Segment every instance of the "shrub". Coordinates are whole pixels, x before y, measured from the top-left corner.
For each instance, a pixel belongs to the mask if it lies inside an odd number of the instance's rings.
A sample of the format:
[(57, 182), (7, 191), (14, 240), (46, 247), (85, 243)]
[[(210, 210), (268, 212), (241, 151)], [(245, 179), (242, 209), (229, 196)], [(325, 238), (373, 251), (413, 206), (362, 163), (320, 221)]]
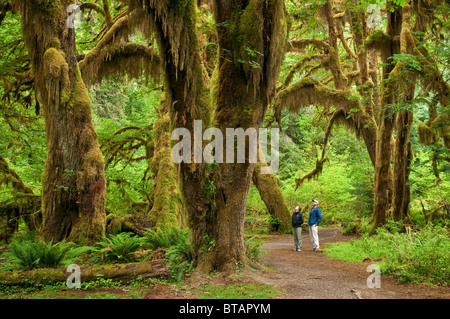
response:
[(193, 269), (193, 259), (194, 251), (193, 246), (189, 241), (189, 229), (187, 228), (181, 229), (177, 227), (170, 227), (157, 230), (148, 229), (143, 242), (152, 249), (161, 249), (166, 250), (166, 257), (167, 257), (170, 270), (170, 277), (173, 281), (180, 282), (185, 275), (190, 273)]
[(131, 261), (134, 257), (134, 252), (141, 247), (143, 241), (142, 237), (131, 236), (134, 234), (128, 232), (125, 232), (114, 235), (105, 236), (103, 241), (96, 243), (100, 248), (96, 250), (104, 255), (102, 256), (108, 260), (114, 262), (126, 262)]
[(175, 245), (179, 243), (187, 241), (189, 237), (189, 229), (187, 228), (182, 229), (175, 227), (170, 227), (168, 228), (164, 228), (157, 231), (153, 230), (154, 229), (149, 229), (144, 237), (144, 243), (151, 247), (149, 248), (155, 249), (160, 248), (164, 249), (168, 249), (170, 246)]
[(281, 224), (282, 224), (280, 219), (271, 215), (269, 215), (269, 221), (270, 229), (275, 232), (278, 232), (281, 228)]
[[(383, 258), (379, 263), (382, 273), (391, 275), (402, 282), (425, 283), (444, 285), (448, 285), (450, 281), (450, 243), (448, 232), (445, 227), (429, 225), (418, 231), (413, 231), (409, 234), (397, 232), (398, 228), (391, 226), (379, 228), (374, 236), (364, 236), (360, 239), (336, 244), (332, 244), (323, 249), (326, 254), (332, 257), (347, 261), (356, 262), (362, 262), (365, 257), (374, 258)], [(391, 229), (395, 232), (390, 232), (386, 229)]]
[(168, 258), (168, 262), (170, 269), (170, 275), (171, 279), (177, 282), (181, 281), (184, 276), (191, 273), (193, 269), (193, 257), (194, 251), (193, 246), (190, 242), (186, 241), (180, 241), (175, 245), (171, 246), (167, 251), (166, 255)]
[(62, 241), (58, 243), (51, 242), (47, 243), (39, 239), (36, 231), (25, 231), (27, 232), (17, 234), (13, 237), (6, 253), (7, 261), (23, 270), (30, 270), (38, 268), (54, 268), (66, 264), (72, 263), (72, 261), (82, 253), (93, 248), (87, 246), (79, 247), (74, 247), (75, 243)]
[(248, 237), (250, 238), (246, 239), (244, 244), (245, 246), (246, 255), (250, 260), (257, 261), (260, 259), (261, 254), (260, 247), (263, 243), (259, 241), (254, 237)]

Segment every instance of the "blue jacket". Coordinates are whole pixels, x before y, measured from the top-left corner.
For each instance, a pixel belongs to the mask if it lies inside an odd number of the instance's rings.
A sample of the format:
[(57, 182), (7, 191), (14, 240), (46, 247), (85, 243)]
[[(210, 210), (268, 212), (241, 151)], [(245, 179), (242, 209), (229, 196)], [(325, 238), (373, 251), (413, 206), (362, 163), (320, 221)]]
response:
[(308, 221), (308, 226), (311, 226), (315, 224), (318, 226), (322, 218), (321, 213), (321, 211), (319, 207), (313, 208), (315, 207), (311, 208)]

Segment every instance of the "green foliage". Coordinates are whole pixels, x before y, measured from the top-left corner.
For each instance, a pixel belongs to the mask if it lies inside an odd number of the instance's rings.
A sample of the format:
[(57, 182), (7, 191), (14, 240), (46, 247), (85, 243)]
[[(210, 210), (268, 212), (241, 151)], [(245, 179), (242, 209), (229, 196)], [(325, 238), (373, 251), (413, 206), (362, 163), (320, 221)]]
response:
[(381, 269), (382, 273), (391, 275), (402, 282), (425, 283), (444, 285), (450, 285), (450, 256), (448, 253), (450, 250), (450, 240), (448, 231), (445, 227), (428, 225), (419, 231), (412, 230), (410, 234), (397, 232), (399, 225), (395, 223), (390, 223), (384, 227), (381, 227), (374, 236), (363, 236), (361, 239), (329, 245), (322, 250), (329, 256), (343, 260), (353, 262), (362, 262), (366, 257), (382, 259), (378, 263)]
[(36, 231), (25, 231), (27, 232), (17, 234), (13, 237), (6, 253), (7, 261), (15, 265), (22, 270), (30, 270), (40, 268), (55, 268), (70, 263), (81, 254), (91, 249), (91, 247), (75, 247), (74, 243), (63, 241), (55, 244), (51, 241), (46, 243), (38, 238)]
[(270, 215), (269, 218), (269, 225), (271, 230), (276, 232), (280, 230), (281, 226), (281, 220), (278, 218)]
[(96, 252), (100, 252), (106, 260), (113, 262), (126, 262), (134, 260), (134, 252), (140, 248), (143, 242), (143, 238), (141, 237), (132, 236), (133, 233), (124, 232), (115, 235), (111, 235), (103, 237), (103, 241), (97, 242), (98, 247)]
[(187, 228), (181, 229), (177, 227), (171, 227), (167, 228), (163, 228), (158, 230), (148, 229), (143, 242), (152, 249), (162, 249), (166, 250), (166, 257), (167, 257), (170, 270), (170, 279), (176, 282), (181, 281), (184, 276), (189, 274), (193, 269), (194, 246), (189, 241), (189, 229)]
[(170, 246), (187, 241), (189, 237), (189, 229), (187, 228), (181, 229), (177, 227), (170, 227), (164, 228), (158, 230), (148, 229), (144, 237), (144, 243), (152, 249), (157, 249), (159, 248), (164, 249), (168, 249)]
[(189, 275), (194, 269), (193, 265), (193, 261), (194, 249), (192, 244), (185, 237), (185, 240), (179, 240), (177, 244), (173, 245), (167, 250), (166, 255), (168, 258), (168, 262), (170, 269), (170, 275), (171, 279), (177, 282), (181, 281), (185, 275)]
[(116, 281), (110, 278), (107, 279), (100, 277), (93, 281), (85, 282), (81, 282), (81, 289), (109, 289), (120, 288), (123, 286), (122, 281)]
[(262, 246), (263, 242), (254, 237), (249, 237), (244, 241), (245, 250), (247, 258), (256, 262), (260, 260), (261, 252), (260, 247)]
[(209, 283), (205, 283), (198, 289), (199, 295), (195, 298), (204, 299), (267, 299), (279, 297), (279, 293), (272, 285), (268, 285), (260, 283), (238, 283), (229, 285), (221, 286), (216, 286)]
[(342, 234), (347, 235), (359, 235), (368, 234), (372, 227), (370, 219), (366, 218), (367, 219), (361, 219), (357, 218), (353, 221), (351, 221), (347, 223), (343, 224), (342, 230)]

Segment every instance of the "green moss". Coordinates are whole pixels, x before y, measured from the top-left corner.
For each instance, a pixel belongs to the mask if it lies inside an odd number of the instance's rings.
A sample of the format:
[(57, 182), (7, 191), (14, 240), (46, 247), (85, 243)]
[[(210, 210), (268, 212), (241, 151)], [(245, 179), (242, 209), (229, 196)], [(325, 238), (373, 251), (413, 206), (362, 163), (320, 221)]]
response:
[(52, 78), (58, 78), (65, 73), (67, 74), (69, 68), (63, 53), (59, 50), (55, 48), (51, 47), (52, 48), (47, 49), (43, 56), (43, 60), (45, 68), (45, 76)]
[(387, 63), (387, 59), (390, 55), (391, 47), (391, 38), (386, 35), (383, 31), (379, 30), (378, 30), (371, 34), (365, 41), (365, 46), (368, 48), (374, 48), (380, 52), (383, 63)]
[(152, 173), (154, 177), (153, 186), (153, 194), (154, 202), (148, 218), (149, 222), (158, 227), (167, 227), (177, 225), (184, 224), (183, 203), (180, 188), (179, 190), (177, 171), (171, 157), (171, 143), (169, 130), (170, 126), (170, 117), (168, 113), (159, 120), (154, 123), (155, 145), (155, 151), (151, 165)]
[(70, 102), (68, 106), (72, 108), (77, 119), (78, 118), (82, 118), (87, 114), (91, 114), (91, 103), (83, 80), (79, 69), (77, 66), (77, 76), (75, 85), (73, 89), (70, 94), (62, 92), (61, 97), (61, 101), (64, 96), (69, 96)]
[(428, 145), (432, 144), (435, 141), (436, 137), (436, 132), (432, 131), (429, 126), (424, 123), (419, 123), (417, 127), (418, 130), (419, 140), (421, 144)]
[(239, 66), (241, 66), (248, 78), (253, 73), (255, 78), (257, 73), (262, 71), (257, 69), (261, 66), (263, 59), (263, 37), (262, 33), (264, 28), (264, 20), (261, 7), (265, 5), (262, 0), (252, 0), (242, 12), (242, 14), (235, 17), (236, 21), (231, 24), (231, 31), (234, 41), (235, 63)]

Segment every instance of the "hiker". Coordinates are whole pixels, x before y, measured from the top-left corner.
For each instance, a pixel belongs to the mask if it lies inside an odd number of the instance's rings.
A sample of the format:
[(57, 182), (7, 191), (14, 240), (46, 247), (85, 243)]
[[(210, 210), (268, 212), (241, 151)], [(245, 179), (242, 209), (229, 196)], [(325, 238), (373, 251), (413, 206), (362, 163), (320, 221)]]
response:
[(301, 251), (302, 245), (302, 240), (301, 235), (302, 229), (302, 225), (304, 221), (303, 216), (301, 212), (301, 208), (302, 207), (298, 206), (295, 208), (295, 212), (292, 215), (292, 221), (294, 240), (294, 251)]
[(313, 206), (310, 211), (308, 222), (309, 229), (311, 242), (313, 243), (313, 251), (318, 251), (319, 249), (318, 227), (322, 217), (321, 216), (321, 211), (319, 207), (318, 206), (319, 202), (316, 200), (312, 200), (312, 206)]

